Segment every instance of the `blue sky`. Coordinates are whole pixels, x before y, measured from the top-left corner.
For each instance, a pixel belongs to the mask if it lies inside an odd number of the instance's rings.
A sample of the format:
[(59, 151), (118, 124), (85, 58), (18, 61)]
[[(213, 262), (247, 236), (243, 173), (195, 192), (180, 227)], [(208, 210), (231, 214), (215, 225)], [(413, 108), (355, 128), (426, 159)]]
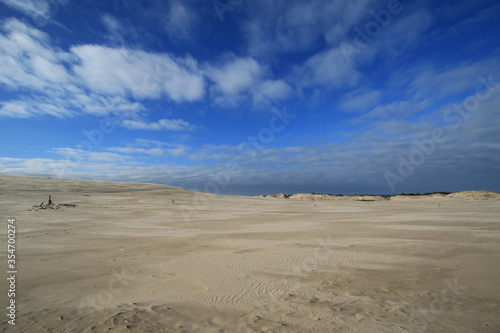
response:
[(251, 195), (281, 192), (363, 193), (390, 194), (405, 192), (453, 191), (479, 189), (500, 191), (500, 7), (499, 1), (295, 0), (146, 1), (0, 0), (0, 174), (159, 183), (218, 193)]

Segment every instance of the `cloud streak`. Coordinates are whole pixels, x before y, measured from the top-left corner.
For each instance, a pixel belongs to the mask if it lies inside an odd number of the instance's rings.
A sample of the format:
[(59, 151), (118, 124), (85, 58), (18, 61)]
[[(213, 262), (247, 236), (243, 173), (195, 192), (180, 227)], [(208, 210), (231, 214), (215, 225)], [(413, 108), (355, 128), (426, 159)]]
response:
[(135, 120), (123, 120), (121, 125), (126, 128), (136, 130), (144, 130), (159, 131), (163, 130), (168, 131), (189, 131), (193, 130), (197, 127), (183, 120), (179, 119), (171, 119), (173, 120), (166, 119), (161, 119), (156, 122), (146, 122)]

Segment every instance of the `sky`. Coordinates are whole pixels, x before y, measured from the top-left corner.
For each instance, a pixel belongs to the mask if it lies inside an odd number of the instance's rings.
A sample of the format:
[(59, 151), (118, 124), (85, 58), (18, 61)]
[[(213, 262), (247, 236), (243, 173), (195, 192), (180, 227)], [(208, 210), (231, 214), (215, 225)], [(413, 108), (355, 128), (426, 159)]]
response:
[(353, 0), (161, 0), (24, 0), (0, 0), (0, 174), (28, 176), (158, 183), (213, 193), (248, 195), (279, 193), (386, 194), (444, 191), (479, 190), (500, 191), (500, 5), (499, 1)]

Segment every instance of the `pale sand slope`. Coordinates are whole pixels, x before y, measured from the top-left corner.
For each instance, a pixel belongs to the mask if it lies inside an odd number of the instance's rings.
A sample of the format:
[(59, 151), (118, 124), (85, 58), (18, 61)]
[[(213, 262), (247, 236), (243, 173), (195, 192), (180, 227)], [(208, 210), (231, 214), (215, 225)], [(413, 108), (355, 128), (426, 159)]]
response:
[[(17, 324), (14, 328), (6, 323), (7, 285), (5, 278), (1, 284), (2, 331), (9, 332), (421, 332), (500, 332), (500, 200), (496, 198), (449, 198), (368, 202), (354, 201), (311, 202), (284, 199), (205, 195), (177, 188), (156, 185), (0, 176), (0, 204), (2, 252), (1, 269), (6, 272), (6, 240), (7, 218), (17, 218)], [(54, 203), (77, 204), (76, 208), (61, 208), (57, 210), (27, 210), (47, 199), (50, 193)]]

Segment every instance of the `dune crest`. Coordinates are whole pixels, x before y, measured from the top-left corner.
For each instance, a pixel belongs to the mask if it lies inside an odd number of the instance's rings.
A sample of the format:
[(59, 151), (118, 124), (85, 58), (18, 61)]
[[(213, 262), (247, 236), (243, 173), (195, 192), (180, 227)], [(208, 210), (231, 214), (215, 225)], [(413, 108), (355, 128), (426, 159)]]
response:
[(292, 195), (283, 193), (267, 195), (260, 195), (255, 197), (290, 199), (296, 200), (319, 201), (380, 201), (391, 200), (414, 199), (437, 198), (467, 197), (470, 198), (500, 198), (500, 193), (481, 190), (478, 191), (464, 191), (452, 193), (448, 193), (440, 192), (424, 194), (402, 194), (391, 196), (367, 195), (335, 195), (329, 194), (307, 193), (296, 193)]

